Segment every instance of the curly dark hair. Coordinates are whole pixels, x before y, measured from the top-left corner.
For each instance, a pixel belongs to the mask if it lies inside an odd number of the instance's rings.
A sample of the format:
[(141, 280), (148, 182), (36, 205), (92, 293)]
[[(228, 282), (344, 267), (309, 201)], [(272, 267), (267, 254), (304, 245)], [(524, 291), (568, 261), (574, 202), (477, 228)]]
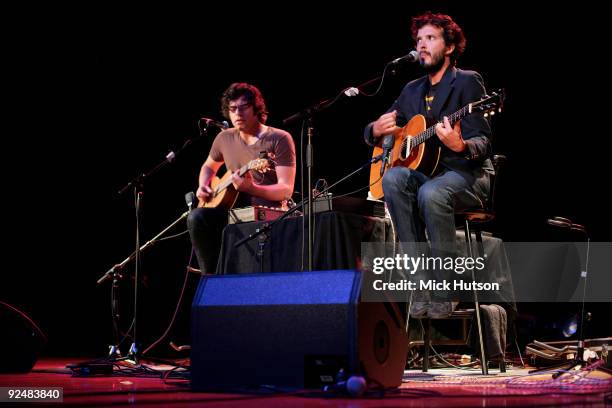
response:
[(223, 93), (221, 100), (221, 112), (225, 118), (230, 119), (229, 112), (229, 106), (230, 102), (244, 96), (249, 104), (254, 107), (254, 111), (262, 123), (265, 123), (268, 114), (265, 102), (259, 89), (256, 87), (247, 83), (233, 83)]
[(462, 29), (450, 16), (443, 14), (435, 14), (429, 11), (412, 19), (412, 23), (411, 30), (413, 39), (416, 41), (417, 34), (419, 29), (426, 25), (432, 25), (443, 30), (443, 36), (446, 46), (455, 45), (455, 49), (450, 56), (451, 65), (455, 65), (458, 58), (465, 51), (466, 45), (466, 39)]

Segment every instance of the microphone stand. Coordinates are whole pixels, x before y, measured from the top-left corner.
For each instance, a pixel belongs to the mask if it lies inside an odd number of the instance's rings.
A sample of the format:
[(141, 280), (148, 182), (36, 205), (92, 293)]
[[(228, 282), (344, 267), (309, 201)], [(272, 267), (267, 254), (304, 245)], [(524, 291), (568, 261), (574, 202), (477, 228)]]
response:
[[(570, 219), (559, 217), (555, 217), (552, 219), (548, 220), (548, 224), (554, 226), (564, 228), (584, 234), (587, 246), (586, 251), (585, 269), (581, 272), (581, 276), (584, 280), (583, 287), (580, 326), (580, 333), (576, 348), (575, 357), (557, 365), (529, 371), (530, 374), (544, 371), (557, 370), (563, 370), (555, 372), (552, 376), (553, 380), (559, 377), (566, 371), (572, 370), (577, 367), (584, 367), (588, 366), (588, 362), (584, 360), (585, 343), (583, 334), (584, 324), (584, 312), (586, 292), (586, 288), (588, 273), (590, 237), (584, 225), (574, 224)], [(563, 351), (544, 343), (535, 341), (536, 344), (550, 351), (557, 353)]]
[[(306, 205), (311, 208), (312, 208), (310, 196), (309, 198), (305, 198), (278, 218), (270, 222), (266, 222), (255, 230), (254, 232), (243, 238), (234, 244), (234, 248), (237, 248), (260, 235), (268, 232), (278, 223), (287, 218), (298, 210)], [(328, 191), (356, 174), (363, 169), (383, 159), (384, 154), (380, 154), (380, 155), (373, 157), (358, 168), (313, 196), (311, 200), (315, 200), (321, 196), (325, 195)]]
[(128, 263), (136, 258), (137, 252), (141, 253), (150, 247), (158, 241), (163, 235), (188, 216), (192, 208), (180, 215), (180, 217), (173, 222), (152, 238), (143, 245), (141, 246), (126, 258), (120, 263), (115, 265), (111, 268), (103, 275), (98, 279), (97, 284), (100, 284), (110, 278), (115, 278), (116, 274), (120, 279), (121, 277), (120, 272)]
[[(306, 196), (302, 190), (302, 203), (306, 200), (307, 206), (306, 212), (307, 216), (308, 230), (307, 259), (308, 271), (312, 271), (313, 259), (313, 242), (314, 232), (312, 227), (313, 223), (313, 200), (322, 193), (313, 198), (312, 192), (313, 188), (312, 183), (313, 156), (312, 137), (314, 133), (313, 119), (316, 114), (328, 108), (340, 99), (344, 95), (347, 97), (352, 97), (362, 93), (368, 96), (374, 96), (363, 93), (361, 89), (368, 86), (373, 83), (380, 81), (379, 91), (384, 80), (387, 67), (391, 67), (390, 75), (395, 75), (398, 62), (404, 58), (403, 56), (388, 63), (382, 75), (371, 79), (355, 87), (346, 88), (335, 97), (323, 100), (307, 108), (284, 119), (282, 123), (286, 126), (301, 120), (305, 122), (307, 127), (307, 140), (306, 153), (307, 175), (307, 186), (308, 190), (307, 199), (303, 198)], [(324, 190), (328, 191), (331, 186)], [(376, 162), (371, 160), (370, 164)]]
[[(313, 156), (312, 137), (314, 133), (314, 115), (332, 105), (338, 98), (322, 100), (310, 107), (283, 120), (283, 125), (288, 125), (299, 120), (304, 120), (306, 124), (307, 128), (306, 164), (307, 168), (307, 186), (308, 192), (306, 201), (307, 203), (307, 208), (306, 210), (308, 227), (307, 250), (307, 259), (308, 271), (312, 271), (312, 264), (313, 230), (312, 226), (313, 222), (313, 209), (312, 180)], [(302, 191), (303, 202), (305, 196), (304, 191)]]
[(306, 161), (307, 168), (308, 204), (307, 210), (308, 220), (308, 248), (307, 252), (308, 256), (307, 263), (309, 272), (313, 270), (313, 245), (314, 241), (313, 220), (313, 200), (312, 177), (313, 160), (312, 137), (314, 130), (312, 117), (310, 117), (307, 122), (307, 138)]
[(118, 191), (118, 195), (122, 195), (129, 190), (133, 190), (135, 198), (135, 216), (136, 220), (135, 243), (135, 251), (120, 263), (115, 265), (97, 280), (98, 286), (112, 277), (111, 296), (111, 310), (113, 321), (113, 336), (115, 344), (110, 347), (109, 358), (114, 359), (116, 355), (120, 356), (119, 341), (120, 336), (119, 327), (119, 282), (122, 277), (121, 271), (128, 262), (135, 259), (134, 286), (134, 309), (132, 322), (130, 327), (132, 331), (132, 342), (128, 354), (128, 358), (133, 360), (138, 365), (137, 321), (139, 277), (141, 273), (140, 260), (141, 252), (149, 247), (166, 232), (187, 217), (191, 208), (156, 236), (141, 247), (140, 242), (140, 225), (142, 202), (144, 194), (144, 187), (146, 180), (174, 161), (194, 140), (207, 134), (208, 126), (203, 128), (199, 126), (200, 131), (198, 138), (189, 138), (177, 152), (169, 151), (164, 160), (147, 172), (137, 176)]

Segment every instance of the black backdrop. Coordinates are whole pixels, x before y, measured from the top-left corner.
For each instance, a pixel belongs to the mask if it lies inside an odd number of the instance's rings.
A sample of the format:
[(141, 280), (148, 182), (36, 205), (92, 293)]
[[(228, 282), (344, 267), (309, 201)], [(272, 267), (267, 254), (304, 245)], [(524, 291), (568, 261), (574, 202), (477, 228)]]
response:
[[(419, 2), (354, 4), (296, 2), (272, 7), (259, 4), (127, 6), (95, 5), (15, 11), (6, 52), (5, 86), (14, 126), (6, 127), (4, 173), (6, 241), (2, 298), (30, 313), (51, 336), (50, 353), (101, 354), (110, 339), (109, 285), (95, 286), (99, 276), (134, 250), (135, 231), (133, 196), (115, 194), (130, 179), (160, 162), (168, 151), (178, 149), (184, 141), (197, 136), (197, 118), (204, 116), (219, 118), (219, 96), (231, 82), (244, 81), (257, 85), (267, 97), (270, 125), (282, 127), (282, 119), (322, 99), (381, 74), (385, 63), (412, 50), (409, 27), (410, 17), (428, 9), (450, 13), (465, 30), (469, 45), (458, 66), (481, 72), (489, 89), (503, 86), (507, 91), (506, 111), (494, 121), (494, 150), (509, 156), (500, 197), (497, 233), (509, 241), (565, 239), (545, 224), (546, 217), (562, 215), (589, 226), (596, 241), (610, 240), (605, 176), (608, 141), (604, 80), (605, 38), (590, 6), (535, 8), (529, 3)], [(422, 74), (416, 66), (403, 65), (378, 97), (343, 99), (316, 119), (315, 177), (333, 181), (360, 165), (372, 153), (362, 141), (362, 127), (386, 110), (405, 82)], [(164, 330), (179, 293), (190, 248), (186, 237), (160, 244), (144, 257), (139, 326), (140, 339), (145, 346)], [(197, 173), (212, 141), (212, 135), (197, 140), (177, 161), (146, 182), (140, 239), (147, 240), (185, 211), (183, 195), (196, 187)], [(188, 320), (186, 313), (196, 281), (192, 275), (174, 339), (184, 339)], [(133, 300), (129, 278), (122, 285), (123, 319), (128, 322)], [(348, 192), (367, 184), (366, 172), (337, 189), (337, 193)], [(299, 146), (299, 127), (287, 127)]]

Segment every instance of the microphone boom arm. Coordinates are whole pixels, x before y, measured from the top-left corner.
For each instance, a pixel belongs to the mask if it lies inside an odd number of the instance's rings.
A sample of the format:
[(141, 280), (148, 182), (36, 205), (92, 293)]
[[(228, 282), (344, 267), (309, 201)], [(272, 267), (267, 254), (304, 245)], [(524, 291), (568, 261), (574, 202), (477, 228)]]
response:
[[(137, 252), (136, 250), (120, 263), (115, 265), (111, 268), (102, 276), (97, 280), (97, 284), (100, 284), (112, 277), (113, 274), (123, 269), (125, 265), (135, 258)], [(143, 245), (139, 249), (140, 252), (144, 251), (155, 243), (156, 243), (158, 239), (177, 224), (188, 216), (189, 212), (190, 211), (186, 211), (176, 220), (164, 229)]]

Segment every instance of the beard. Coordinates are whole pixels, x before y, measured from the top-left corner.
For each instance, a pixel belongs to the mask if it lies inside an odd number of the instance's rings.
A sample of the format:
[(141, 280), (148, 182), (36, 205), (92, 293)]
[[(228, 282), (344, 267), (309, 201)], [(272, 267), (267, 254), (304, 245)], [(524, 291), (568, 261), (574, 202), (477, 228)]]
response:
[(420, 61), (421, 67), (425, 70), (427, 74), (433, 74), (439, 71), (443, 66), (445, 61), (444, 52), (434, 54), (430, 54), (431, 58), (431, 62), (427, 65), (422, 58)]

